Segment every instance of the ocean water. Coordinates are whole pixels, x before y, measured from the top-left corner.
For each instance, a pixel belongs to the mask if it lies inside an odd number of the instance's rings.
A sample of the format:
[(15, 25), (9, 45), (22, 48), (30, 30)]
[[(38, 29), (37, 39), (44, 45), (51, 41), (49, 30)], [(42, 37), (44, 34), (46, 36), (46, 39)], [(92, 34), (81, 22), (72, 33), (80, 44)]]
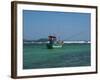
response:
[(23, 69), (34, 69), (38, 68), (36, 69), (43, 68), (49, 68), (64, 67), (76, 67), (87, 66), (91, 66), (91, 54), (90, 50), (91, 51), (90, 45), (89, 43), (85, 44), (87, 43), (83, 44), (64, 44), (62, 48), (56, 49), (47, 49), (46, 44), (24, 44), (23, 47)]

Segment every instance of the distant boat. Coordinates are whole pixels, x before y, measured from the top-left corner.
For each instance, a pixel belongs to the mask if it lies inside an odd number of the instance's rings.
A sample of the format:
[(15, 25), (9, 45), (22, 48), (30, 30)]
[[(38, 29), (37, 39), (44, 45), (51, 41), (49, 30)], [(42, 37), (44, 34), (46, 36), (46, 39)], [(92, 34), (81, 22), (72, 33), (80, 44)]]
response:
[(48, 36), (48, 39), (49, 43), (47, 45), (48, 50), (49, 49), (58, 48), (62, 48), (63, 44), (63, 41), (59, 40), (56, 40), (58, 39), (54, 36)]

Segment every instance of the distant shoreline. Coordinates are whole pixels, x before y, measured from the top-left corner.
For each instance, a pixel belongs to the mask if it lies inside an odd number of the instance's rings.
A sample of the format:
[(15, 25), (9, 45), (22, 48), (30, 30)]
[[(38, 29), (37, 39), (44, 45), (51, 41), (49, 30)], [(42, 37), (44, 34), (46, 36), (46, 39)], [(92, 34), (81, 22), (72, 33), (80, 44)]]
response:
[[(92, 43), (89, 41), (64, 41), (64, 45), (65, 44), (78, 43), (82, 44), (85, 43)], [(23, 41), (24, 44), (39, 44), (50, 43), (48, 41), (44, 42), (36, 42), (32, 41), (28, 42), (27, 41)]]

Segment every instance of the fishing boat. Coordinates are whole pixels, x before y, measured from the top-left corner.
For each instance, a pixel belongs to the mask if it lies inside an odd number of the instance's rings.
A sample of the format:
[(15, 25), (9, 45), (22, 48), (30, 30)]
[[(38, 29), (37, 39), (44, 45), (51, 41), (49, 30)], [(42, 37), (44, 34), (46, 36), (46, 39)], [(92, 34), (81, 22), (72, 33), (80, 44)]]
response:
[(48, 50), (49, 49), (58, 48), (62, 48), (63, 44), (63, 41), (59, 40), (56, 40), (58, 39), (54, 36), (48, 36), (48, 39), (49, 43), (47, 45)]

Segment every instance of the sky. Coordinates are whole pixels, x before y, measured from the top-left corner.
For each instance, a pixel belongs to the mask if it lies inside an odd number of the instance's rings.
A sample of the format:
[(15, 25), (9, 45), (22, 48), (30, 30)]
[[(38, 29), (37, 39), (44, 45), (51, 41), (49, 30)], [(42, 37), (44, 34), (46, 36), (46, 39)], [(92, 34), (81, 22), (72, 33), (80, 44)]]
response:
[(90, 29), (91, 25), (90, 21), (91, 19), (91, 14), (89, 13), (82, 13), (76, 12), (78, 13), (72, 12), (64, 12), (48, 11), (41, 11), (27, 10), (23, 10), (23, 39), (30, 40), (36, 40), (42, 38), (48, 38), (49, 35), (53, 35), (62, 40), (84, 40), (89, 41), (90, 39), (90, 31), (91, 33)]

